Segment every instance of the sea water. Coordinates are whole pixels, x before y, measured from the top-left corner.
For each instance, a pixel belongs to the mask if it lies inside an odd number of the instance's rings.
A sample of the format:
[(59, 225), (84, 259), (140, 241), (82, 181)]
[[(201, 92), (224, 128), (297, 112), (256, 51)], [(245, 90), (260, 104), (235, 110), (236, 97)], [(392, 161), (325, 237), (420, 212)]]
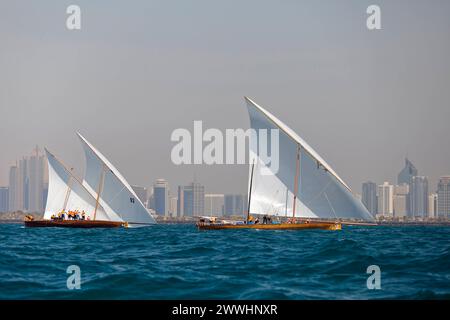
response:
[[(342, 231), (304, 230), (281, 231), (259, 230), (233, 230), (199, 231), (194, 225), (178, 224), (163, 224), (134, 229), (92, 229), (26, 228), (18, 224), (2, 224), (0, 228), (0, 299), (371, 299), (450, 299), (450, 228), (433, 226), (373, 227), (344, 227)], [(72, 274), (67, 272), (69, 266), (78, 266), (80, 271), (80, 289), (68, 289), (67, 280)], [(368, 266), (379, 266), (380, 289), (369, 289), (368, 280), (373, 274), (367, 272)]]

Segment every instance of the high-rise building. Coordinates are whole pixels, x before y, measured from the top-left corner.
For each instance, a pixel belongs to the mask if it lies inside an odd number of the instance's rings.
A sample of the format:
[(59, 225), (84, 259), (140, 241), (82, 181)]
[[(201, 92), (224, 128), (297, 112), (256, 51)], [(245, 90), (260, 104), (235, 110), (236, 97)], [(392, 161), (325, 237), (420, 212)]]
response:
[(362, 188), (362, 202), (370, 213), (374, 216), (376, 215), (377, 211), (377, 185), (373, 182), (368, 181), (370, 182), (367, 182), (363, 183)]
[(135, 192), (137, 196), (144, 205), (146, 204), (148, 199), (147, 188), (139, 186), (131, 186), (134, 192)]
[(167, 181), (163, 179), (157, 179), (153, 186), (153, 190), (155, 209), (156, 214), (161, 215), (163, 215), (167, 217), (169, 216), (169, 186)]
[(9, 184), (9, 211), (26, 211), (39, 213), (43, 212), (46, 201), (46, 195), (45, 186), (48, 185), (48, 172), (44, 154), (41, 155), (37, 146), (33, 153), (30, 157), (24, 157), (15, 164), (17, 165), (10, 167)]
[(394, 189), (393, 185), (389, 184), (389, 182), (384, 182), (384, 184), (378, 186), (378, 190), (377, 194), (378, 200), (378, 214), (385, 216), (389, 216), (393, 217), (393, 199)]
[(224, 211), (224, 195), (222, 194), (205, 194), (205, 214), (211, 216), (222, 216)]
[(438, 184), (437, 197), (437, 216), (439, 217), (450, 218), (450, 176), (445, 176), (441, 177)]
[(18, 185), (17, 183), (18, 188), (19, 206), (19, 210), (24, 211), (28, 211), (29, 207), (29, 188), (28, 161), (26, 157), (22, 157), (24, 158), (18, 161)]
[(24, 199), (29, 199), (25, 203), (25, 209), (31, 212), (44, 212), (44, 201), (43, 203), (44, 195), (44, 174), (46, 164), (44, 155), (40, 154), (38, 147), (36, 147), (34, 154), (27, 158), (23, 158), (25, 176), (24, 183), (25, 187), (24, 188), (25, 193), (24, 195)]
[(177, 217), (183, 217), (184, 215), (184, 188), (183, 186), (179, 186), (178, 188), (177, 199)]
[(436, 218), (437, 214), (437, 194), (430, 194), (428, 198), (428, 217), (431, 218)]
[(398, 185), (394, 187), (394, 197), (393, 201), (394, 211), (394, 216), (398, 218), (402, 218), (407, 216), (408, 212), (408, 203), (409, 185), (405, 183), (404, 184)]
[(177, 197), (170, 197), (170, 201), (169, 210), (171, 216), (173, 217), (177, 217)]
[(398, 185), (404, 184), (408, 184), (409, 185), (412, 181), (412, 177), (416, 176), (418, 175), (418, 171), (412, 163), (408, 158), (405, 158), (405, 166), (400, 172), (398, 175), (397, 182)]
[(9, 211), (13, 212), (16, 211), (23, 210), (23, 190), (20, 186), (19, 181), (20, 181), (19, 174), (19, 170), (17, 166), (12, 166), (10, 167), (9, 178)]
[(428, 217), (428, 178), (421, 176), (416, 176), (412, 178), (410, 193), (411, 202), (411, 215), (414, 217)]
[(9, 188), (7, 187), (0, 187), (0, 212), (8, 212), (9, 208)]
[(200, 216), (204, 215), (205, 205), (205, 199), (204, 186), (196, 182), (194, 182), (189, 185), (185, 186), (180, 186), (178, 189), (178, 199), (177, 208), (178, 216), (182, 217), (183, 216)]
[(237, 215), (244, 215), (244, 212), (248, 211), (247, 210), (247, 199), (246, 195), (238, 194), (226, 194), (224, 197), (224, 215), (228, 216)]
[(397, 182), (398, 185), (407, 184), (409, 185), (409, 192), (407, 196), (407, 206), (406, 210), (408, 216), (413, 216), (412, 211), (412, 199), (411, 195), (412, 189), (411, 183), (414, 176), (418, 176), (418, 171), (411, 161), (407, 158), (405, 158), (405, 165), (398, 175)]

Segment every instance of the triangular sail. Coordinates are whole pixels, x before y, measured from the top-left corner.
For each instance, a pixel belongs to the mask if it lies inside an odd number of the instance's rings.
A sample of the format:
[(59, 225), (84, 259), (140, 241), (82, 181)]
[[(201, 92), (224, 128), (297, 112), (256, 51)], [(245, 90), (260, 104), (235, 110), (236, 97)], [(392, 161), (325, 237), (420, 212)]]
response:
[[(50, 219), (52, 215), (56, 215), (63, 210), (68, 211), (74, 211), (85, 212), (87, 218), (94, 221), (94, 217), (96, 205), (96, 200), (92, 195), (72, 173), (51, 153), (46, 149), (46, 154), (48, 163), (49, 185), (47, 200), (44, 219)], [(96, 220), (110, 220), (103, 207), (99, 205), (96, 211)]]
[[(270, 113), (250, 99), (246, 98), (247, 105), (252, 129), (258, 131), (262, 129), (267, 130), (269, 142), (271, 135), (270, 129), (278, 129), (279, 139), (279, 163), (278, 170), (269, 175), (262, 173), (262, 169), (271, 171), (270, 166), (264, 165), (263, 161), (257, 161), (253, 178), (252, 194), (250, 212), (256, 214), (266, 214), (279, 216), (334, 219), (338, 218), (349, 219), (357, 219), (370, 221), (374, 219), (364, 206), (352, 193), (348, 186), (322, 158), (302, 139), (291, 129)], [(254, 157), (259, 160), (260, 156), (256, 143), (250, 143), (250, 160)]]
[(91, 144), (80, 134), (77, 133), (82, 143), (86, 158), (86, 166), (83, 184), (92, 194), (99, 198), (99, 202), (110, 216), (115, 216), (131, 224), (153, 224), (157, 222), (151, 215), (128, 183), (116, 168)]

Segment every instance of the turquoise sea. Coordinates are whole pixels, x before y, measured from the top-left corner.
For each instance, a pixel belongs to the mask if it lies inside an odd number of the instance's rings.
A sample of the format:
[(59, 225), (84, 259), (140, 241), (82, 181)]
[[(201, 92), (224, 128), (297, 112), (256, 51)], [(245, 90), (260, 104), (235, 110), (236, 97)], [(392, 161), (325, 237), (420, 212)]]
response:
[[(450, 228), (429, 226), (379, 227), (346, 227), (341, 231), (322, 231), (314, 230), (292, 231), (227, 230), (213, 231), (198, 231), (194, 225), (161, 224), (146, 228), (130, 229), (92, 229), (26, 228), (18, 224), (2, 224), (0, 228), (0, 299), (290, 299), (450, 299)], [(366, 283), (369, 276), (366, 272), (369, 265), (378, 265), (381, 271), (381, 290), (368, 290)], [(78, 265), (81, 271), (81, 289), (67, 289), (67, 268), (71, 265)]]

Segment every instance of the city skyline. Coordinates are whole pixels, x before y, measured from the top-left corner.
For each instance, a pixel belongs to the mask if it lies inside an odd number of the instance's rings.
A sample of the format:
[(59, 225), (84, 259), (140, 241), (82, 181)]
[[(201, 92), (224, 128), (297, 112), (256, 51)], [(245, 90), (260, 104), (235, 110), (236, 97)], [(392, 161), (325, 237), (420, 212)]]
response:
[[(358, 196), (371, 214), (375, 216), (377, 214), (399, 218), (406, 217), (434, 217), (444, 214), (449, 211), (450, 195), (450, 175), (443, 175), (439, 177), (439, 183), (435, 186), (430, 186), (427, 176), (423, 176), (410, 159), (404, 158), (405, 164), (397, 176), (397, 184), (392, 184), (388, 180), (381, 183), (369, 181), (363, 182), (361, 193), (354, 190), (353, 193)], [(195, 175), (188, 185), (178, 182), (172, 185), (177, 186), (170, 191), (170, 183), (163, 178), (158, 178), (151, 183), (143, 186), (132, 184), (133, 189), (144, 204), (156, 214), (168, 217), (173, 216), (187, 216), (209, 214), (207, 210), (223, 215), (228, 215), (238, 207), (245, 209), (247, 200), (245, 195), (234, 192), (214, 191), (209, 190), (207, 184), (203, 182), (198, 183)], [(5, 208), (6, 196), (8, 199), (9, 211), (22, 210), (33, 212), (39, 212), (45, 208), (45, 185), (48, 181), (46, 176), (47, 166), (45, 158), (40, 152), (39, 147), (36, 146), (30, 156), (24, 156), (14, 165), (10, 167), (10, 180), (20, 185), (13, 188), (21, 190), (20, 200), (14, 200), (12, 194), (10, 185), (1, 186), (1, 199), (0, 208)], [(242, 197), (240, 205), (228, 204), (237, 196)], [(21, 207), (10, 210), (16, 201), (21, 202)], [(439, 193), (444, 200), (439, 201)], [(222, 202), (222, 211), (218, 209)], [(40, 167), (40, 172), (37, 171), (36, 166)], [(17, 191), (13, 194), (17, 197)]]
[[(395, 174), (391, 177), (377, 178), (379, 179), (369, 178), (364, 178), (354, 186), (352, 184), (351, 188), (354, 194), (362, 194), (359, 187), (366, 182), (372, 181), (379, 184), (385, 181), (391, 182), (393, 181), (397, 181), (397, 185), (404, 183), (403, 181), (400, 181), (400, 176), (410, 163), (417, 174), (417, 170), (407, 156), (402, 161), (406, 161), (406, 165), (399, 174)], [(8, 176), (10, 168), (18, 164), (23, 158), (32, 156), (36, 153), (36, 149), (40, 150), (38, 145), (34, 144), (34, 148), (28, 154), (20, 155), (14, 160), (10, 161), (11, 165), (0, 171), (4, 175)], [(437, 187), (440, 179), (446, 176), (450, 176), (450, 167), (447, 171), (435, 176), (425, 175), (431, 187), (430, 190), (433, 191), (433, 187), (436, 187), (435, 191), (437, 191)], [(195, 169), (199, 165), (183, 165), (180, 167), (189, 167), (192, 172), (191, 178), (187, 178), (184, 182), (176, 182), (170, 181), (166, 178), (161, 178), (166, 180), (171, 185), (181, 185), (184, 183), (188, 183), (198, 178)], [(155, 181), (164, 176), (164, 174), (160, 175), (146, 183), (139, 184), (130, 179), (132, 185), (147, 188), (145, 189), (150, 189)], [(69, 164), (77, 177), (82, 177), (84, 170), (84, 165), (80, 165), (75, 167)], [(236, 187), (231, 190), (211, 189), (212, 193), (219, 192), (232, 193)], [(220, 171), (220, 167), (231, 165), (207, 165), (212, 169), (216, 168)], [(242, 165), (237, 164), (232, 166), (246, 167), (245, 175), (248, 174), (248, 164)], [(0, 184), (0, 187), (8, 187), (8, 179)], [(245, 184), (244, 188), (246, 192), (247, 187), (248, 177), (246, 175), (245, 179)], [(392, 171), (398, 171), (395, 167)], [(411, 175), (414, 176), (414, 171)], [(144, 171), (147, 171), (144, 167)], [(143, 179), (137, 179), (141, 181)]]

